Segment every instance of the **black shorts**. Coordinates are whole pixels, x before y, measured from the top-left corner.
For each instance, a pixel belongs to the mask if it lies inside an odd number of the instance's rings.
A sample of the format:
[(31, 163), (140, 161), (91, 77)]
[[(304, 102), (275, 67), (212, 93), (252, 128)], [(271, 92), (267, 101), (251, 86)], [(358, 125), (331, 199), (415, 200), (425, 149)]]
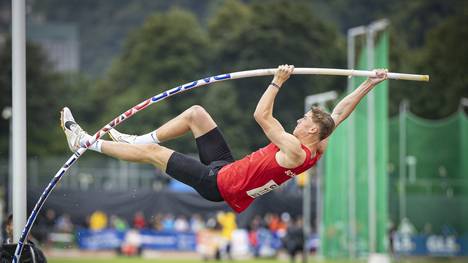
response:
[(218, 202), (223, 201), (217, 185), (217, 175), (219, 170), (224, 166), (235, 161), (228, 146), (220, 130), (217, 127), (196, 139), (196, 142), (199, 154), (199, 161), (189, 156), (176, 152), (171, 155), (167, 163), (166, 173), (175, 179), (192, 187), (203, 197), (208, 200)]

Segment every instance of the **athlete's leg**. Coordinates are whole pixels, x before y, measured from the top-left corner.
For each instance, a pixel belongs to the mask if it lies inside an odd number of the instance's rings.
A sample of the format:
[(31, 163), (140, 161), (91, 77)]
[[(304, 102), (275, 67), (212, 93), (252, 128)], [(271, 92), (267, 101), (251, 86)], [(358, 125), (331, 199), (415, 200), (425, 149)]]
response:
[(202, 107), (198, 105), (195, 105), (186, 110), (182, 113), (155, 130), (156, 135), (159, 141), (164, 142), (181, 136), (190, 131), (192, 132), (194, 137), (197, 138), (205, 134), (217, 126), (215, 122), (206, 110)]
[(222, 160), (228, 162), (234, 162), (230, 149), (225, 140), (221, 132), (217, 127), (216, 123), (205, 109), (200, 106), (196, 105), (191, 107), (175, 118), (166, 123), (155, 131), (155, 136), (162, 142), (178, 137), (189, 131), (191, 131), (195, 137), (200, 159), (202, 163), (207, 165), (214, 161)]
[(211, 117), (201, 106), (195, 105), (186, 110), (176, 117), (172, 119), (154, 131), (140, 136), (132, 135), (121, 133), (114, 129), (110, 130), (109, 133), (113, 140), (119, 142), (123, 142), (133, 144), (139, 144), (158, 143), (167, 141), (181, 136), (188, 132), (192, 132), (194, 137), (197, 138), (205, 134), (217, 126), (213, 119)]
[(119, 132), (114, 129), (109, 132), (114, 141), (123, 142), (133, 144), (144, 144), (164, 142), (180, 136), (191, 131), (195, 137), (201, 163), (208, 164), (214, 161), (223, 160), (229, 162), (234, 161), (229, 148), (221, 132), (217, 127), (216, 123), (206, 111), (200, 106), (196, 105), (191, 107), (173, 119), (169, 121), (156, 130), (151, 133), (139, 136), (124, 134)]
[(217, 182), (211, 167), (200, 163), (200, 161), (157, 144), (149, 144), (139, 145), (106, 141), (102, 141), (101, 152), (109, 156), (128, 161), (147, 163), (152, 164), (169, 175), (173, 178), (183, 183), (192, 187), (204, 198), (211, 201), (224, 201), (217, 187)]
[(135, 144), (120, 143), (116, 142), (102, 140), (101, 152), (109, 156), (119, 159), (132, 162), (146, 163), (151, 164), (155, 166), (161, 170), (165, 172), (167, 167), (168, 160), (174, 151), (170, 149), (160, 145), (156, 144), (143, 144), (139, 145)]
[[(194, 159), (157, 144), (137, 144), (121, 143), (102, 140), (98, 140), (88, 148), (115, 158), (133, 162), (149, 163), (168, 173), (172, 177), (194, 188), (205, 198), (212, 201), (222, 201), (222, 198), (217, 188), (216, 178), (211, 168)], [(65, 107), (61, 113), (61, 124), (66, 136), (69, 147), (73, 152), (77, 151), (80, 147), (84, 147), (86, 142), (92, 139), (75, 121), (69, 109)]]

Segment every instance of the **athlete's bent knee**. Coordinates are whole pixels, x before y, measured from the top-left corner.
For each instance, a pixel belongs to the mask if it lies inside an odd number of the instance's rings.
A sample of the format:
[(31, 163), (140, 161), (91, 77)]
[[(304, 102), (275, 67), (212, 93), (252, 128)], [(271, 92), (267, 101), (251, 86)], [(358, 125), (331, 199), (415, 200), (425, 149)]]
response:
[(157, 144), (144, 144), (140, 146), (143, 154), (142, 158), (145, 163), (155, 163), (159, 161), (158, 158), (158, 157), (163, 149), (163, 147)]
[(200, 121), (208, 118), (211, 119), (211, 117), (209, 114), (202, 106), (198, 105), (193, 105), (195, 106), (190, 107), (190, 121), (194, 122), (198, 122)]

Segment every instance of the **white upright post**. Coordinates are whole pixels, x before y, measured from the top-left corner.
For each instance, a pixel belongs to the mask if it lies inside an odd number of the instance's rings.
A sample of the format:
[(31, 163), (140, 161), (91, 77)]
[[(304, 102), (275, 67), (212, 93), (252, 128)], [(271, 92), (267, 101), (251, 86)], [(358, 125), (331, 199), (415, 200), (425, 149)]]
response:
[[(372, 254), (376, 252), (377, 232), (377, 219), (376, 212), (377, 214), (376, 199), (376, 154), (375, 113), (375, 92), (371, 91), (368, 95), (367, 106), (368, 104), (368, 172), (368, 192), (369, 230), (369, 253)], [(372, 23), (369, 25), (367, 35), (367, 64), (369, 70), (373, 70), (375, 61), (374, 46), (374, 39), (377, 32), (385, 29), (388, 25), (388, 21), (384, 19)]]
[(408, 101), (401, 101), (399, 109), (399, 153), (400, 157), (399, 164), (399, 179), (400, 184), (399, 199), (399, 213), (400, 223), (406, 216), (406, 161), (405, 163), (407, 153), (406, 152), (406, 114), (408, 106)]
[(26, 76), (25, 68), (26, 60), (25, 27), (25, 0), (12, 0), (12, 118), (13, 136), (12, 150), (13, 156), (12, 160), (13, 166), (13, 234), (14, 242), (18, 242), (23, 228), (26, 222), (26, 168), (27, 164), (26, 153)]
[[(304, 186), (303, 197), (303, 216), (304, 222), (303, 226), (304, 240), (304, 252), (303, 261), (307, 263), (308, 253), (306, 247), (307, 243), (307, 239), (311, 232), (310, 225), (311, 227), (311, 220), (310, 216), (311, 208), (311, 174), (308, 170), (308, 177), (306, 181), (306, 185)], [(316, 230), (318, 235), (320, 236), (321, 225), (322, 205), (321, 176), (322, 177), (324, 169), (323, 168), (323, 162), (322, 160), (317, 163), (316, 170)], [(334, 91), (326, 92), (308, 96), (305, 99), (305, 108), (304, 110), (306, 114), (314, 104), (319, 104), (321, 108), (325, 109), (325, 103), (328, 101), (333, 100), (337, 98), (337, 93)], [(316, 253), (320, 256), (320, 250)]]
[[(349, 225), (349, 232), (348, 247), (350, 258), (356, 258), (356, 247), (355, 245), (357, 241), (356, 218), (356, 191), (355, 187), (356, 173), (355, 165), (356, 159), (355, 127), (356, 127), (354, 114), (351, 114), (348, 118), (349, 149), (348, 154), (349, 189), (348, 194), (348, 203)], [(348, 30), (347, 39), (348, 69), (354, 69), (355, 65), (355, 37), (366, 34), (367, 30), (365, 26), (359, 26)], [(354, 78), (348, 78), (347, 85), (347, 91), (349, 95), (354, 89)]]
[[(368, 198), (369, 242), (369, 253), (375, 253), (376, 235), (376, 214), (375, 204), (376, 206), (375, 197), (375, 175), (376, 171), (375, 162), (376, 161), (375, 156), (376, 151), (375, 150), (375, 95), (372, 90), (367, 96), (368, 127), (367, 126), (368, 136)], [(374, 66), (374, 31), (369, 28), (367, 36), (367, 66), (369, 70), (373, 70)]]

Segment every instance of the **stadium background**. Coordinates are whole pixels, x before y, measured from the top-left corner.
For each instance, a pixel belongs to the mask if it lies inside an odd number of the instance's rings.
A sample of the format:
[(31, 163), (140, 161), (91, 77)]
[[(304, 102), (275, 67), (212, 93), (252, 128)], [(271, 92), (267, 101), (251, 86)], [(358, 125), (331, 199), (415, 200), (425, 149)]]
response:
[[(431, 74), (432, 80), (427, 84), (393, 81), (377, 91), (382, 93), (377, 115), (381, 156), (378, 163), (378, 251), (389, 252), (389, 234), (407, 229), (414, 238), (440, 237), (438, 257), (454, 256), (449, 237), (456, 237), (459, 251), (466, 249), (467, 221), (467, 168), (466, 159), (468, 148), (466, 108), (462, 102), (468, 95), (467, 80), (464, 74), (468, 54), (459, 45), (466, 39), (467, 5), (462, 1), (395, 1), (391, 3), (358, 1), (205, 1), (194, 3), (190, 1), (140, 1), (110, 3), (87, 1), (28, 1), (28, 207), (30, 207), (68, 154), (65, 142), (57, 123), (57, 113), (61, 106), (69, 105), (90, 132), (139, 100), (198, 77), (239, 70), (270, 67), (287, 62), (297, 66), (345, 68), (345, 35), (347, 29), (381, 18), (389, 18), (390, 26), (387, 35), (377, 35), (383, 50), (376, 66), (388, 66), (393, 71)], [(172, 182), (151, 167), (119, 162), (89, 152), (70, 172), (47, 203), (40, 219), (45, 221), (47, 209), (54, 210), (59, 218), (66, 214), (71, 216), (73, 241), (66, 244), (50, 244), (51, 248), (76, 247), (75, 231), (81, 227), (89, 227), (89, 217), (97, 210), (118, 215), (130, 225), (137, 211), (144, 211), (148, 223), (159, 213), (190, 217), (197, 211), (207, 220), (228, 207), (204, 202), (184, 187)], [(368, 229), (367, 166), (366, 105), (364, 101), (356, 113), (357, 131), (356, 169), (357, 217), (360, 226), (355, 251), (350, 250), (348, 183), (347, 124), (337, 130), (325, 162), (324, 203), (323, 228), (320, 236), (325, 237), (320, 254), (328, 258), (346, 258), (355, 252), (359, 258), (368, 254)], [(214, 114), (238, 158), (267, 142), (250, 116), (267, 80), (261, 78), (223, 83), (172, 99), (142, 113), (121, 127), (125, 131), (135, 133), (147, 132), (172, 117), (191, 104), (201, 104)], [(276, 112), (290, 130), (296, 117), (302, 114), (304, 96), (334, 89), (345, 95), (346, 80), (339, 78), (302, 76), (289, 80), (287, 89), (278, 98)], [(254, 206), (237, 218), (237, 226), (247, 229), (255, 217), (280, 217), (286, 211), (294, 220), (302, 215), (302, 181), (298, 180), (258, 200)], [(5, 215), (11, 210), (8, 171), (10, 125), (5, 115), (0, 121), (0, 162)], [(10, 65), (10, 1), (0, 1), (1, 65)], [(1, 89), (0, 110), (10, 107), (11, 69), (0, 72)], [(190, 137), (168, 145), (184, 152), (196, 152)], [(365, 39), (357, 47), (358, 67), (366, 68)], [(42, 230), (38, 219), (38, 235), (46, 233), (45, 248), (49, 233), (61, 232), (56, 223)], [(315, 227), (316, 214), (313, 208), (313, 232), (317, 234)], [(405, 150), (403, 157), (400, 152), (403, 142)]]

